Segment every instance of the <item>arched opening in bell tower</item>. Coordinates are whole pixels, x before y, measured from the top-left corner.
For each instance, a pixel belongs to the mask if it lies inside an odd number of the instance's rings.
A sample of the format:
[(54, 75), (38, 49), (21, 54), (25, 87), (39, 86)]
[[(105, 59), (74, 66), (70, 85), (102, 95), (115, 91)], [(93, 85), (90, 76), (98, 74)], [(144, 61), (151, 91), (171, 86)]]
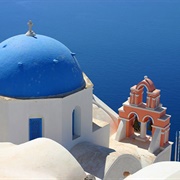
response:
[(144, 84), (143, 89), (143, 96), (142, 94), (143, 98), (142, 96), (142, 102), (147, 104), (148, 98), (148, 89)]
[(141, 123), (140, 123), (137, 115), (135, 114), (134, 113), (134, 117), (133, 124), (134, 132), (140, 133), (140, 131)]
[(147, 133), (145, 134), (152, 136), (152, 134), (153, 126), (152, 128), (153, 122), (151, 118), (150, 117), (147, 123)]
[(153, 134), (153, 127), (154, 121), (152, 117), (148, 115), (146, 115), (142, 120), (145, 126), (144, 127), (144, 133), (149, 136), (152, 136)]
[(128, 131), (129, 135), (132, 134), (137, 135), (135, 136), (140, 137), (136, 139), (141, 139), (145, 141), (148, 139), (146, 138), (153, 135), (153, 127), (154, 121), (152, 117), (148, 115), (144, 116), (143, 118), (141, 115), (139, 119), (139, 115), (135, 112), (131, 112), (128, 116), (129, 122), (130, 127), (129, 125), (130, 130)]
[(149, 91), (148, 87), (144, 84), (140, 84), (138, 87), (139, 91), (141, 89), (142, 90), (142, 94), (139, 94), (139, 96), (143, 96), (138, 98), (142, 100), (141, 104), (142, 103), (144, 103), (147, 107), (148, 102), (149, 104), (149, 99), (148, 95)]

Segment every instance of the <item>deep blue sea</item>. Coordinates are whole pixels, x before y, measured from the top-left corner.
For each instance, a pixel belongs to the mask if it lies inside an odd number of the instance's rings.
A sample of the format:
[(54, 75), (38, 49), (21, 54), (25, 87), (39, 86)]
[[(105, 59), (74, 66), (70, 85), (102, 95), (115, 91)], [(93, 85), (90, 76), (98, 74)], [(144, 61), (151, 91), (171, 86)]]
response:
[(54, 38), (60, 41), (64, 44), (73, 52), (75, 52), (82, 69), (94, 83), (94, 93), (112, 108), (116, 113), (123, 102), (127, 100), (130, 91), (130, 87), (143, 80), (145, 74), (152, 79), (156, 87), (161, 90), (161, 102), (167, 109), (167, 113), (172, 115), (171, 122), (170, 140), (175, 142), (175, 132), (180, 130), (180, 0), (0, 0), (0, 42), (14, 35), (26, 33), (28, 20), (32, 20), (34, 24), (33, 29), (36, 33), (46, 35)]

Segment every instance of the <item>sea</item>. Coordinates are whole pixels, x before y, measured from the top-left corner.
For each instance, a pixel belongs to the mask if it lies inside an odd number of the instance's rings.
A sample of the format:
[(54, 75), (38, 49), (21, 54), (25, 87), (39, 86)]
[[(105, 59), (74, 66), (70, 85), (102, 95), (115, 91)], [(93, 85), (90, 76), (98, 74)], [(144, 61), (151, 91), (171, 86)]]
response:
[[(27, 22), (31, 19), (34, 25), (33, 29), (37, 34), (41, 34), (55, 38), (67, 46), (71, 51), (75, 53), (81, 68), (91, 80), (94, 85), (94, 93), (115, 111), (118, 112), (118, 108), (122, 106), (122, 104), (129, 97), (130, 87), (137, 84), (147, 76), (154, 82), (156, 88), (161, 90), (161, 102), (167, 109), (167, 114), (171, 114), (170, 141), (174, 142), (176, 131), (180, 131), (180, 0), (0, 0), (0, 42), (12, 36), (26, 33), (28, 29)], [(173, 146), (172, 154), (175, 152)]]

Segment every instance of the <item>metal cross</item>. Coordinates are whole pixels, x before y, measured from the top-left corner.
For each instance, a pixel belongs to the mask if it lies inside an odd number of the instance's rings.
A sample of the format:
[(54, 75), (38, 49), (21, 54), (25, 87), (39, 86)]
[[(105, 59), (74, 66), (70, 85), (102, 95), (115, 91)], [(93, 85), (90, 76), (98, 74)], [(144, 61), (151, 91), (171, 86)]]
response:
[(29, 20), (28, 24), (27, 22), (29, 29), (29, 31), (32, 32), (32, 28), (33, 24), (31, 20)]
[(27, 23), (29, 28), (26, 34), (28, 36), (36, 37), (34, 36), (36, 36), (35, 32), (33, 32), (32, 28), (33, 24), (31, 20), (30, 19), (28, 23)]

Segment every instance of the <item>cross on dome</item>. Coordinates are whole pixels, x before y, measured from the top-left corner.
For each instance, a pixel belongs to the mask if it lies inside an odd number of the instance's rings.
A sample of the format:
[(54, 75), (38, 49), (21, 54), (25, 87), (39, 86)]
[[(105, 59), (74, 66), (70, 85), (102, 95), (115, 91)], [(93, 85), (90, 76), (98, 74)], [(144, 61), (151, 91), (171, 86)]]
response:
[(31, 20), (30, 19), (28, 23), (27, 23), (29, 27), (29, 31), (32, 31), (32, 28), (33, 24)]
[(35, 32), (33, 32), (32, 28), (33, 24), (31, 20), (29, 20), (28, 24), (27, 22), (29, 30), (27, 31), (26, 36), (30, 36), (35, 37), (36, 36)]

